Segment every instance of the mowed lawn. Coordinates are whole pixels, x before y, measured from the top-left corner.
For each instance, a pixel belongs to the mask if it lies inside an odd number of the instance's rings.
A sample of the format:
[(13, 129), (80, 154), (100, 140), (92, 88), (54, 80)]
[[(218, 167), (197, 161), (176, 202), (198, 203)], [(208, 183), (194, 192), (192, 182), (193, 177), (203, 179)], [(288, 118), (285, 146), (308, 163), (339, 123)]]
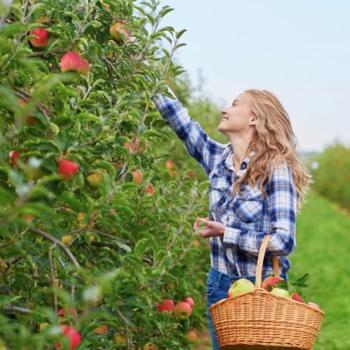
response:
[[(297, 247), (290, 257), (292, 266), (288, 276), (291, 281), (305, 273), (310, 273), (309, 284), (304, 293), (308, 301), (317, 302), (326, 313), (318, 339), (313, 350), (350, 350), (350, 216), (345, 214), (336, 205), (312, 191), (298, 216), (297, 223)], [(207, 332), (203, 332), (201, 336), (203, 337), (202, 343), (192, 347), (191, 349), (209, 350)]]

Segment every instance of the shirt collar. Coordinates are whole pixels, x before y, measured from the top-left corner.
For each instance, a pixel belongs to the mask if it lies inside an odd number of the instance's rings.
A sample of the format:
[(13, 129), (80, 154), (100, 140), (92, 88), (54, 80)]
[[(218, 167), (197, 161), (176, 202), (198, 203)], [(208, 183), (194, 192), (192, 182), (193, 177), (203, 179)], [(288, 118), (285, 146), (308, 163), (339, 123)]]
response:
[[(233, 163), (233, 159), (232, 157), (233, 153), (232, 144), (228, 143), (226, 146), (225, 150), (223, 152), (221, 157), (221, 161), (226, 167), (232, 171), (234, 171)], [(245, 171), (250, 161), (251, 157), (255, 155), (256, 153), (253, 149), (244, 159), (241, 164), (240, 167), (236, 173), (238, 177), (242, 175)]]

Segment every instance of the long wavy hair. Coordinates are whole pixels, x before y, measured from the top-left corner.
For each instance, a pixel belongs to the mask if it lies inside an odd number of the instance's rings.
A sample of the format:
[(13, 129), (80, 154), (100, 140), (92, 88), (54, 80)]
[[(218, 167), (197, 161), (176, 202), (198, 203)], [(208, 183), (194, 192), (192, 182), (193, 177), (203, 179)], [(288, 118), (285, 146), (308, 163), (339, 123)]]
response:
[(254, 187), (259, 181), (259, 189), (266, 195), (264, 188), (265, 184), (270, 180), (273, 168), (285, 162), (289, 165), (292, 172), (293, 181), (297, 194), (297, 208), (299, 211), (305, 201), (305, 197), (309, 189), (309, 185), (313, 182), (311, 175), (303, 163), (297, 152), (297, 140), (293, 131), (289, 116), (279, 100), (274, 94), (266, 90), (250, 89), (243, 91), (251, 97), (252, 103), (251, 108), (252, 112), (257, 118), (256, 131), (247, 149), (247, 155), (253, 150), (256, 152), (252, 157), (246, 170), (243, 176), (236, 181), (233, 187), (234, 194), (239, 192), (243, 183)]

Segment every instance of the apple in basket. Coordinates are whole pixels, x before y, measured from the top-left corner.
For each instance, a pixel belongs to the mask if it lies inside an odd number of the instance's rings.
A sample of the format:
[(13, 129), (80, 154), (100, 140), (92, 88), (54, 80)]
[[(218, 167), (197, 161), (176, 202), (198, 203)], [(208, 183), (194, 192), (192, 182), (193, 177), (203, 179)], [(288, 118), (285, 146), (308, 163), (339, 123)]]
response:
[(262, 283), (262, 288), (268, 291), (271, 291), (273, 288), (278, 287), (284, 282), (285, 282), (285, 280), (277, 276), (269, 276), (265, 278)]
[(239, 279), (232, 284), (228, 292), (228, 297), (236, 297), (236, 296), (251, 292), (254, 290), (254, 284), (249, 280), (244, 278), (240, 278), (242, 279)]
[(271, 290), (271, 294), (281, 297), (287, 298), (291, 298), (290, 297), (288, 290), (281, 288), (276, 287)]
[(312, 307), (317, 310), (321, 310), (320, 306), (317, 304), (313, 302), (308, 302), (308, 305)]
[(293, 292), (290, 296), (290, 298), (296, 301), (303, 303), (305, 303), (304, 299), (303, 299), (299, 293), (295, 292)]

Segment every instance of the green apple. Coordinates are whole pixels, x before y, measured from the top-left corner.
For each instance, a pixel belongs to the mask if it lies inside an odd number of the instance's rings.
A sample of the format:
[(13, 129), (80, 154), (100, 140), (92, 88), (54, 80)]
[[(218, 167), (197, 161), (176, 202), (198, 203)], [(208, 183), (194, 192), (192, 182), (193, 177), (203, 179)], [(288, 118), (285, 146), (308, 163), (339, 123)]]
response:
[(103, 175), (101, 172), (95, 171), (93, 172), (87, 176), (87, 180), (90, 186), (96, 188), (100, 186), (103, 181)]
[(254, 290), (254, 284), (249, 280), (244, 278), (240, 278), (242, 279), (239, 279), (232, 284), (228, 292), (228, 296), (231, 297), (236, 297), (236, 296), (251, 292)]
[(271, 289), (271, 294), (281, 297), (288, 298), (290, 297), (288, 290), (280, 288), (276, 288), (278, 287)]

